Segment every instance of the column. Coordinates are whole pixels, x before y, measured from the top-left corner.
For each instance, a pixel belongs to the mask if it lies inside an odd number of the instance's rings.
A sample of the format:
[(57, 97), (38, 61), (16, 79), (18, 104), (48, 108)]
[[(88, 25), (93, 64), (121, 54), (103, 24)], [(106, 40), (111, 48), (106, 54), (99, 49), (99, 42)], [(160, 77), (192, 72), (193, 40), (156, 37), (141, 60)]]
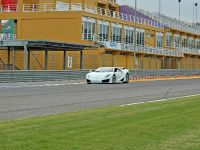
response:
[(27, 45), (25, 45), (24, 48), (24, 70), (27, 70)]
[(8, 53), (7, 64), (10, 64), (10, 47), (8, 47)]
[(12, 65), (14, 71), (15, 69), (15, 49), (13, 47), (13, 54), (12, 59), (13, 67)]
[(80, 54), (80, 69), (83, 69), (83, 51), (81, 49)]
[(66, 70), (66, 49), (64, 49), (63, 54), (63, 70)]
[(45, 52), (45, 70), (48, 70), (48, 49), (46, 49)]
[(28, 50), (28, 70), (30, 70), (30, 52), (31, 52), (29, 48)]

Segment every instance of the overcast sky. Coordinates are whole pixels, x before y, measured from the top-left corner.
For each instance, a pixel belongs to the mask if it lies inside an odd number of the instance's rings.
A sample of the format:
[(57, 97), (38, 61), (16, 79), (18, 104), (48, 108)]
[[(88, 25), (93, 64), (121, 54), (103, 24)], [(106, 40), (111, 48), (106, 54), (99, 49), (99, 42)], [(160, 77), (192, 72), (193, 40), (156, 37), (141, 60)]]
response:
[[(197, 6), (198, 14), (198, 22), (200, 22), (200, 0), (181, 0), (181, 20), (187, 21), (188, 22), (192, 22), (193, 20), (193, 3), (196, 2), (198, 3), (198, 8)], [(179, 14), (179, 7), (178, 0), (160, 0), (161, 2), (161, 13), (165, 14), (166, 15), (174, 18), (178, 18)], [(137, 4), (138, 8), (140, 8), (151, 11), (155, 12), (159, 12), (159, 0), (137, 0)], [(119, 0), (117, 1), (121, 4), (126, 4), (130, 5), (134, 7), (135, 1), (136, 0)], [(196, 7), (195, 9), (195, 20), (196, 18)]]

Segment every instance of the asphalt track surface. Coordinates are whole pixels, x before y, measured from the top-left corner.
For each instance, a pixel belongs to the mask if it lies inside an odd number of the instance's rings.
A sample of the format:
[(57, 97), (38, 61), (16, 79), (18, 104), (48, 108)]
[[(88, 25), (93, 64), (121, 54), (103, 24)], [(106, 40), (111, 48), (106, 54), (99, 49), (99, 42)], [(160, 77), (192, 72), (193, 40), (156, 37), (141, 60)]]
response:
[(118, 105), (141, 102), (156, 100), (189, 95), (200, 94), (200, 79), (189, 79), (187, 80), (179, 80), (159, 81), (137, 82), (126, 84), (92, 84), (88, 85), (82, 81), (78, 81), (70, 82), (66, 81), (56, 82), (30, 83), (22, 83), (4, 84), (0, 84), (0, 120), (8, 120), (13, 119), (28, 118), (30, 117), (68, 112), (100, 107)]

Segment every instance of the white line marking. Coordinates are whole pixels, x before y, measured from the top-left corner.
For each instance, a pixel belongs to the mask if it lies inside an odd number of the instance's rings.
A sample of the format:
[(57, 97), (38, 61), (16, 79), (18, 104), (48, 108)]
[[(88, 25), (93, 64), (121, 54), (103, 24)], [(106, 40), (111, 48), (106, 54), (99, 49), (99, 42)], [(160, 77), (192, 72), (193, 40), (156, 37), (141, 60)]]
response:
[(29, 87), (27, 88), (36, 87), (47, 87), (58, 86), (73, 85), (78, 85), (85, 84), (85, 82), (80, 82), (78, 83), (58, 83), (50, 84), (44, 83), (46, 84), (40, 84), (26, 85), (25, 84), (23, 85), (24, 84), (18, 85), (12, 85), (4, 86), (0, 86), (0, 89), (17, 88)]
[(135, 105), (147, 103), (152, 103), (165, 101), (169, 100), (173, 100), (183, 98), (187, 98), (191, 97), (200, 96), (200, 94), (194, 94), (196, 95), (192, 95), (177, 97), (165, 99), (156, 100), (141, 102), (131, 103), (122, 105), (118, 105), (121, 107)]

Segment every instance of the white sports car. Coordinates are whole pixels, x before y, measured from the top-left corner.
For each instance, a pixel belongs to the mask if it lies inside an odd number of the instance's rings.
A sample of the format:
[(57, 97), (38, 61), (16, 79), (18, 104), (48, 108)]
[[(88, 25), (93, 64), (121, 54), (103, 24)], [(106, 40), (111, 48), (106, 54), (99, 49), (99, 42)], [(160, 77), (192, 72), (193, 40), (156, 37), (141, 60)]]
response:
[(101, 67), (99, 68), (94, 71), (92, 71), (86, 75), (86, 80), (88, 84), (95, 83), (114, 83), (112, 84), (117, 83), (128, 83), (129, 81), (129, 70), (121, 67)]

